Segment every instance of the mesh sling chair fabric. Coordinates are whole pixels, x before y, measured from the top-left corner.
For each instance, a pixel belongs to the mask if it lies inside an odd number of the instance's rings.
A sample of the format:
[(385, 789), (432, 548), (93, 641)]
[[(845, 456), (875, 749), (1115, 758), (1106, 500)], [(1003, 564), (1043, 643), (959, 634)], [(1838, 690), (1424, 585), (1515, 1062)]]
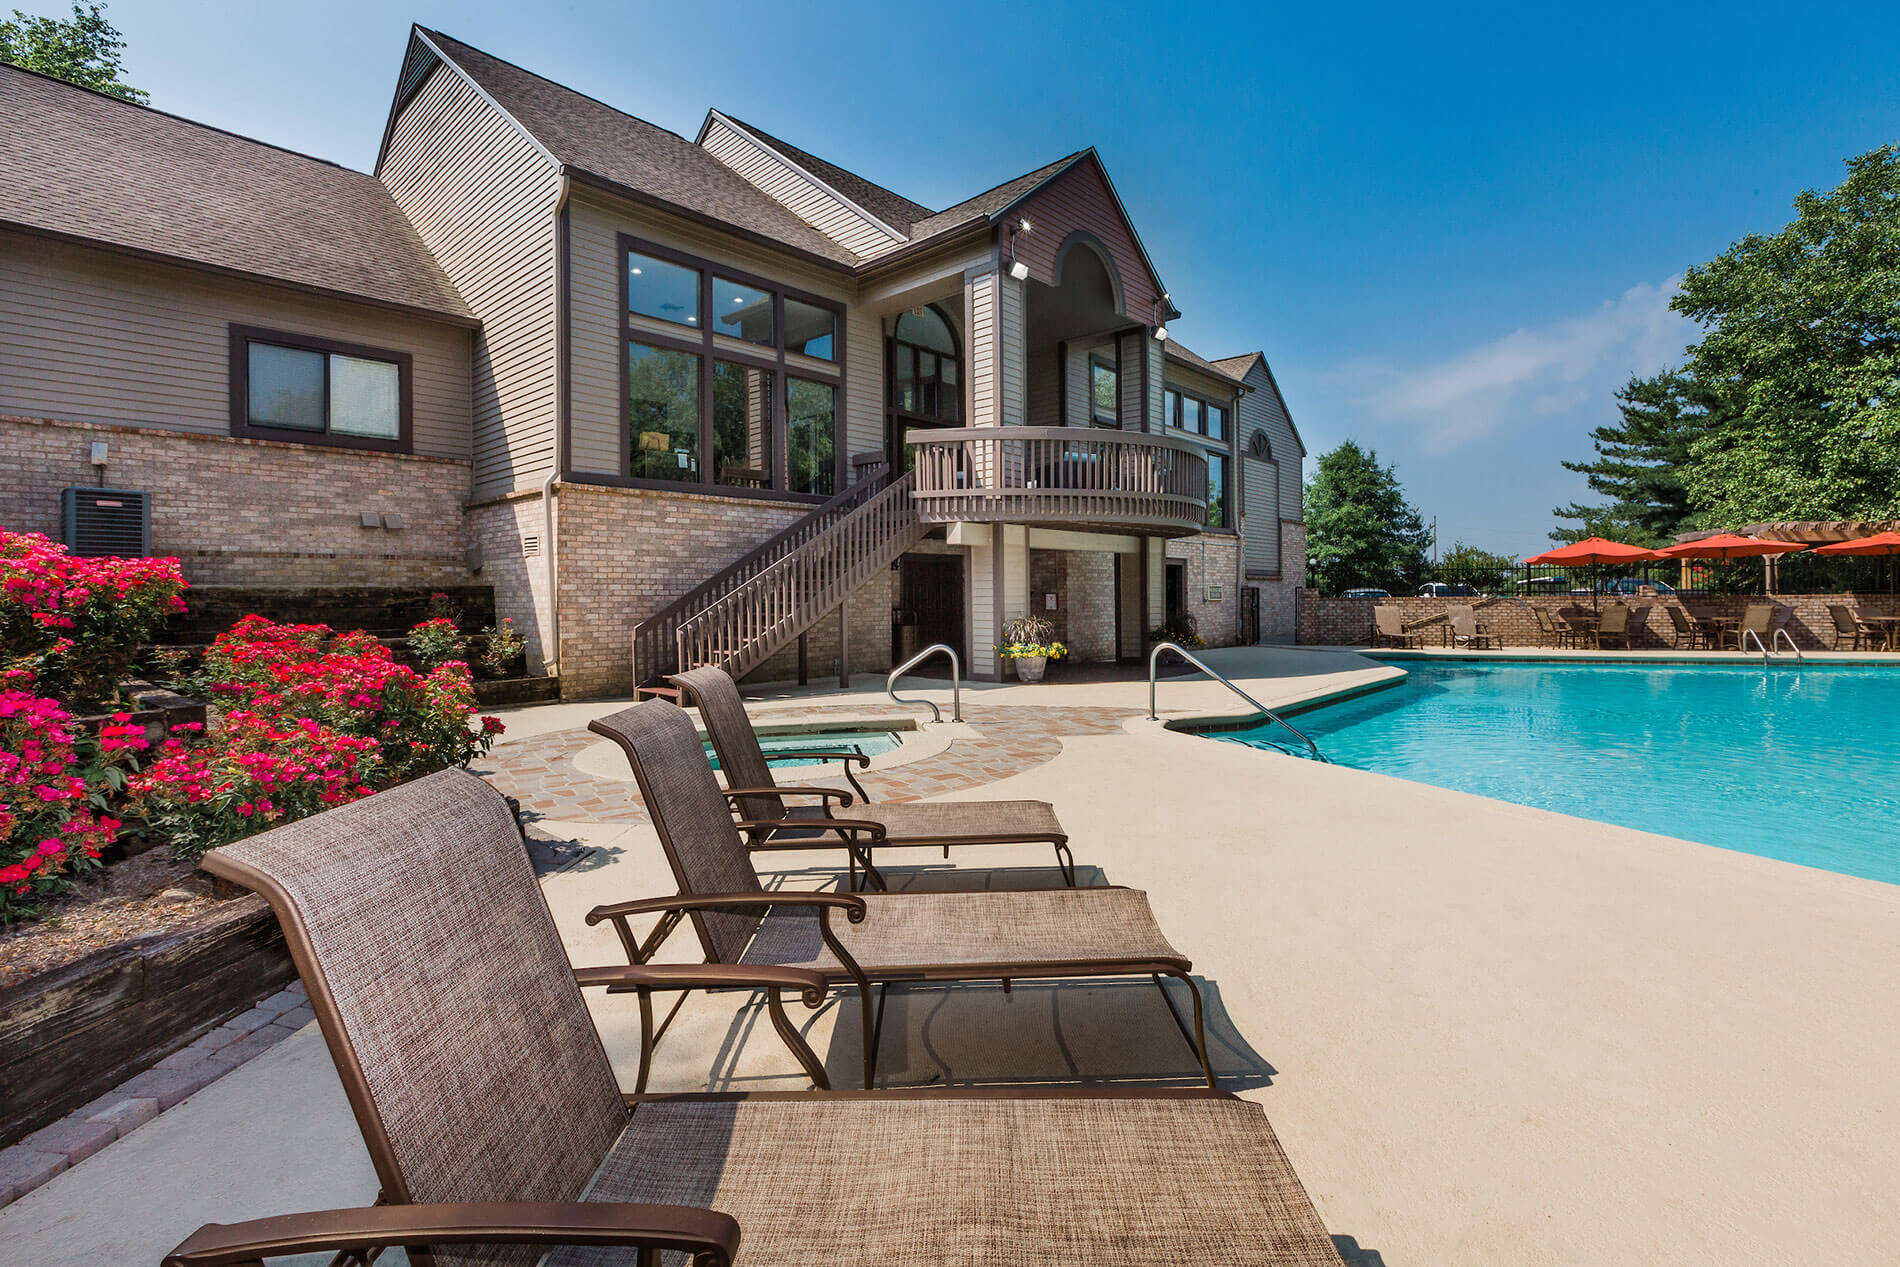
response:
[[(1213, 1264), (1338, 1265), (1338, 1256), (1257, 1106), (1218, 1093), (1041, 1091), (1000, 1097), (951, 1092), (636, 1097), (631, 1108), (621, 1096), (503, 799), (473, 775), (449, 770), (207, 854), (206, 868), (262, 892), (281, 921), (390, 1205), (202, 1228), (166, 1261), (195, 1267), (311, 1250), (412, 1242), (417, 1264), (520, 1264), (541, 1258), (539, 1246), (454, 1243), (454, 1237), (376, 1236), (359, 1229), (454, 1224), (438, 1211), (474, 1210), (462, 1230), (529, 1213), (545, 1222), (564, 1211), (575, 1228), (642, 1220), (687, 1229), (652, 1244), (720, 1243), (711, 1260), (802, 1267), (852, 1262), (1003, 1267), (1044, 1246), (1054, 1261), (1099, 1262), (1186, 1257)], [(636, 1265), (636, 1248), (555, 1249), (547, 1263)]]
[[(1066, 883), (1075, 884), (1074, 865), (1066, 833), (1050, 804), (1042, 801), (882, 802), (856, 801), (844, 803), (850, 819), (877, 823), (885, 831), (884, 847), (944, 847), (993, 844), (1051, 843)], [(698, 707), (731, 789), (775, 789), (777, 785), (734, 680), (720, 668), (707, 666), (668, 677)], [(805, 848), (814, 839), (829, 835), (821, 824), (830, 814), (830, 804), (788, 807), (783, 797), (774, 793), (736, 797), (741, 814), (750, 821), (785, 821), (786, 828), (762, 836), (763, 841)], [(863, 852), (868, 864), (875, 850), (867, 846)], [(874, 866), (869, 867), (872, 880), (879, 878)]]
[[(837, 928), (827, 912), (800, 908), (798, 892), (783, 892), (784, 902), (758, 918), (748, 912), (730, 924), (714, 924), (708, 911), (691, 911), (709, 962), (812, 968), (837, 984), (857, 987), (863, 1009), (866, 1086), (874, 1081), (876, 1040), (882, 1009), (873, 1010), (871, 983), (1124, 975), (1169, 976), (1186, 983), (1194, 1005), (1194, 1033), (1188, 1036), (1210, 1087), (1215, 1081), (1206, 1053), (1202, 1001), (1188, 960), (1169, 944), (1154, 920), (1145, 893), (1127, 888), (1090, 887), (1073, 889), (863, 894), (851, 899), (863, 913), (856, 923)], [(692, 722), (679, 707), (652, 699), (590, 723), (590, 728), (618, 743), (626, 752), (683, 897), (764, 892), (736, 824), (730, 818)], [(592, 911), (588, 921), (623, 918), (612, 905)], [(635, 941), (621, 922), (622, 943), (633, 953)]]

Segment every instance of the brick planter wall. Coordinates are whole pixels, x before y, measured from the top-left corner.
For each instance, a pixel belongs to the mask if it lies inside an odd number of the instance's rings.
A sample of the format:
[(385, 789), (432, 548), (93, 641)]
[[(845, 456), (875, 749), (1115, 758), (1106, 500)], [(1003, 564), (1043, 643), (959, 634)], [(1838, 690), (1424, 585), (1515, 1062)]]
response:
[[(1462, 603), (1476, 607), (1479, 624), (1501, 637), (1506, 648), (1535, 648), (1541, 643), (1533, 614), (1516, 601), (1443, 598), (1356, 599), (1323, 597), (1304, 589), (1299, 594), (1299, 642), (1317, 645), (1368, 645), (1375, 605), (1397, 605), (1407, 626), (1441, 615), (1450, 607)], [(1837, 602), (1881, 612), (1896, 610), (1887, 595), (1811, 594), (1770, 596), (1724, 595), (1688, 598), (1687, 604), (1695, 613), (1739, 617), (1750, 604), (1770, 601), (1782, 609), (1778, 622), (1804, 651), (1832, 648), (1832, 623), (1827, 606)], [(1632, 625), (1632, 646), (1637, 649), (1666, 649), (1671, 645), (1674, 629), (1664, 607), (1677, 599), (1631, 597), (1623, 601), (1633, 609), (1647, 605), (1651, 608), (1643, 626)], [(1589, 595), (1527, 598), (1528, 604), (1555, 612), (1566, 607), (1591, 605)], [(1429, 646), (1438, 643), (1438, 625), (1417, 629)]]
[[(7, 454), (8, 477), (0, 482), (0, 526), (61, 538), (60, 489), (98, 483), (98, 471), (87, 462), (92, 441), (109, 444), (108, 486), (151, 492), (153, 553), (180, 558), (185, 577), (195, 584), (432, 586), (470, 581), (464, 557), (463, 507), (471, 481), (467, 461), (108, 425), (0, 415), (0, 450)], [(399, 514), (402, 528), (362, 527), (361, 513)]]

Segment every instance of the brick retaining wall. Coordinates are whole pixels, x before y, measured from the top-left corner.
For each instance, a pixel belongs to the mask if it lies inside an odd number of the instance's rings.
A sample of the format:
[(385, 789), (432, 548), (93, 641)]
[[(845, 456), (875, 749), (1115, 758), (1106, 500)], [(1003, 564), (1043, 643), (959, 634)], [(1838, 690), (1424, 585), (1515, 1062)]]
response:
[[(1407, 627), (1436, 616), (1461, 603), (1476, 607), (1479, 624), (1500, 637), (1507, 648), (1535, 647), (1541, 644), (1534, 616), (1516, 600), (1421, 598), (1359, 599), (1322, 597), (1309, 590), (1299, 591), (1299, 642), (1316, 645), (1367, 645), (1370, 640), (1374, 607), (1383, 604), (1397, 606)], [(1750, 603), (1772, 602), (1782, 609), (1779, 623), (1803, 650), (1830, 649), (1834, 643), (1828, 604), (1841, 603), (1875, 612), (1900, 611), (1888, 595), (1809, 594), (1805, 595), (1715, 595), (1689, 598), (1686, 605), (1696, 613), (1739, 617)], [(1643, 626), (1632, 625), (1632, 647), (1662, 649), (1672, 644), (1673, 628), (1665, 607), (1678, 599), (1631, 597), (1624, 600), (1633, 610), (1647, 605), (1650, 609)], [(1551, 611), (1590, 604), (1589, 595), (1530, 598), (1525, 602)], [(1436, 645), (1438, 625), (1418, 629), (1429, 645)]]

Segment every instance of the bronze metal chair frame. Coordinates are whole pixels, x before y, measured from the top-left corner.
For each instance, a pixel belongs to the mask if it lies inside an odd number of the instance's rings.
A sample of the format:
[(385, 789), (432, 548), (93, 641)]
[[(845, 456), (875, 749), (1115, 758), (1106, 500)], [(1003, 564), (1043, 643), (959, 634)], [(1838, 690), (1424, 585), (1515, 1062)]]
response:
[[(676, 895), (605, 904), (591, 910), (585, 920), (591, 926), (610, 920), (632, 965), (644, 965), (684, 916), (690, 917), (708, 964), (727, 966), (702, 916), (721, 909), (769, 912), (774, 906), (817, 908), (820, 936), (841, 968), (820, 975), (828, 986), (853, 988), (860, 1000), (865, 1088), (873, 1087), (886, 992), (891, 984), (996, 980), (1008, 988), (1010, 981), (1148, 975), (1159, 989), (1173, 1019), (1194, 1052), (1209, 1089), (1217, 1087), (1206, 1043), (1204, 1005), (1188, 959), (1104, 958), (977, 963), (951, 961), (897, 966), (861, 965), (838, 938), (831, 922), (834, 910), (844, 909), (851, 923), (863, 922), (869, 910), (864, 897), (857, 894), (776, 890), (743, 893), (695, 894), (660, 807), (667, 793), (651, 779), (633, 744), (620, 732), (601, 723), (611, 718), (591, 722), (589, 728), (618, 744), (629, 759), (680, 892)], [(1174, 978), (1186, 984), (1194, 1006), (1191, 1034), (1162, 979)], [(645, 939), (637, 938), (627, 920), (651, 913), (662, 917)], [(643, 1000), (642, 1081), (636, 1084), (643, 1089), (651, 1048), (644, 1029), (650, 1006)], [(878, 902), (904, 901), (929, 895), (884, 892), (874, 895)], [(883, 831), (876, 823), (851, 824), (879, 844)], [(674, 706), (662, 700), (648, 700), (627, 711)], [(1079, 892), (1127, 886), (1092, 886)], [(804, 847), (836, 842), (808, 841)], [(664, 1024), (650, 1041), (656, 1046)], [(736, 831), (745, 829), (744, 821), (732, 825)], [(875, 1004), (871, 986), (878, 985)]]
[[(751, 799), (796, 797), (817, 798), (822, 817), (770, 819), (744, 817), (739, 821), (752, 850), (801, 850), (825, 843), (824, 836), (834, 833), (850, 847), (848, 877), (853, 892), (858, 889), (858, 870), (861, 865), (867, 883), (881, 891), (888, 887), (873, 858), (874, 845), (889, 848), (940, 847), (946, 859), (954, 846), (1029, 844), (1052, 844), (1066, 886), (1077, 886), (1075, 863), (1066, 832), (1046, 832), (1027, 827), (1018, 831), (952, 833), (891, 837), (885, 832), (874, 837), (863, 829), (871, 824), (835, 817), (832, 803), (845, 810), (854, 805), (853, 794), (818, 786), (777, 785), (775, 781), (756, 787), (727, 787), (724, 793), (737, 815), (743, 812), (740, 802)], [(708, 667), (671, 675), (667, 679), (680, 690), (683, 702), (694, 701), (723, 768), (730, 773), (747, 765), (738, 749), (742, 743), (760, 746), (733, 679), (722, 670)], [(869, 805), (872, 800), (852, 771), (852, 765), (867, 769), (871, 759), (857, 752), (817, 749), (774, 752), (773, 757), (840, 761), (859, 802)], [(716, 702), (702, 697), (713, 690), (730, 697)], [(770, 767), (761, 748), (758, 754), (769, 779)], [(735, 732), (741, 717), (748, 732), (744, 737)]]
[[(1423, 641), (1422, 635), (1405, 631), (1401, 618), (1400, 609), (1381, 604), (1373, 608), (1373, 631), (1371, 645), (1375, 647), (1386, 646), (1397, 648), (1411, 648), (1421, 646)], [(1379, 629), (1380, 614), (1388, 611), (1394, 613), (1393, 623), (1399, 626), (1395, 632)]]
[[(382, 1188), (374, 1206), (279, 1215), (231, 1224), (205, 1224), (163, 1258), (163, 1267), (260, 1267), (267, 1257), (333, 1251), (336, 1264), (373, 1262), (387, 1247), (402, 1246), (415, 1267), (436, 1267), (433, 1245), (505, 1245), (623, 1247), (635, 1250), (638, 1267), (658, 1267), (663, 1251), (684, 1252), (693, 1267), (729, 1267), (740, 1250), (741, 1225), (730, 1215), (694, 1206), (584, 1201), (493, 1201), (453, 1204), (416, 1203), (410, 1195), (393, 1141), (376, 1106), (363, 1060), (342, 1015), (302, 914), (288, 893), (271, 875), (213, 850), (203, 861), (206, 871), (259, 892), (274, 909)], [(620, 1097), (633, 1115), (644, 1105), (686, 1101), (801, 1101), (820, 1107), (841, 1100), (1037, 1099), (1235, 1100), (1218, 1090), (1172, 1088), (986, 1087), (879, 1091), (647, 1094), (640, 1090)], [(812, 975), (795, 969), (710, 964), (613, 966), (574, 971), (578, 984), (681, 990), (702, 979), (709, 986), (763, 985), (775, 994), (793, 987), (814, 1007)], [(490, 795), (504, 814), (499, 795), (471, 775), (449, 770), (431, 777), (466, 779), (472, 796)], [(863, 900), (833, 893), (823, 909), (863, 907)], [(822, 1088), (822, 1066), (806, 1065)]]

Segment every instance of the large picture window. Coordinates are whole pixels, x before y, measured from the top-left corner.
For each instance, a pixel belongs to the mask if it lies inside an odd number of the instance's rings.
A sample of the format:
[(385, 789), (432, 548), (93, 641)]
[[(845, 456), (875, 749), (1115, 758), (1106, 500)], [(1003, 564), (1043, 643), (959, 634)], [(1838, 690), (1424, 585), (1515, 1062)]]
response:
[[(740, 495), (773, 494), (801, 499), (829, 497), (843, 485), (843, 448), (838, 431), (841, 308), (827, 300), (622, 235), (625, 270), (625, 431), (621, 479), (634, 484), (693, 485)], [(787, 375), (788, 354), (802, 377)]]
[(947, 320), (934, 306), (905, 312), (896, 321), (890, 340), (890, 406), (907, 423), (956, 426), (961, 418), (962, 397), (956, 339)]
[(406, 452), (411, 446), (411, 360), (410, 355), (295, 334), (233, 325), (230, 330), (231, 428), (233, 435)]
[(1090, 356), (1090, 395), (1092, 420), (1097, 426), (1119, 427), (1120, 378), (1118, 365), (1112, 360), (1096, 356)]
[(1231, 527), (1228, 505), (1228, 460), (1226, 455), (1210, 451), (1205, 454), (1208, 466), (1208, 492), (1207, 527), (1211, 529), (1226, 529)]

